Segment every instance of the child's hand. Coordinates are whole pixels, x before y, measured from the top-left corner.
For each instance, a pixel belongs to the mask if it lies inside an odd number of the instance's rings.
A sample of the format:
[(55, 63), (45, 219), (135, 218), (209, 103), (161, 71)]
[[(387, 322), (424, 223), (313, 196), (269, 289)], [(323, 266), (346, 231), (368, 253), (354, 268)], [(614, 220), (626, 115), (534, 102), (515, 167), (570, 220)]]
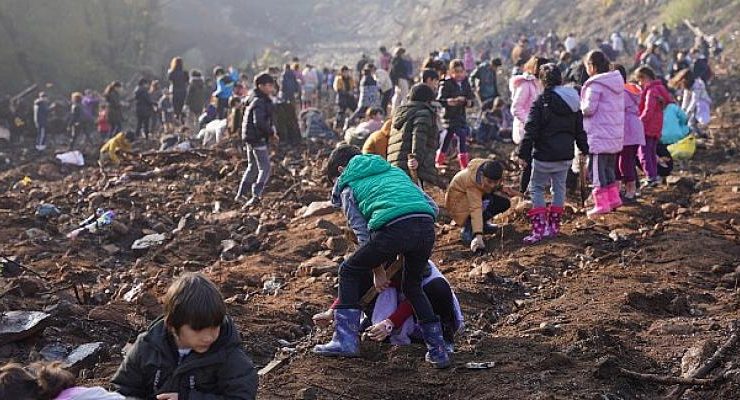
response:
[(368, 336), (373, 340), (378, 341), (382, 341), (386, 339), (391, 333), (394, 327), (393, 322), (388, 319), (386, 319), (372, 326), (367, 329)]
[(163, 393), (165, 394), (161, 394), (157, 395), (156, 399), (159, 400), (178, 400), (178, 393)]

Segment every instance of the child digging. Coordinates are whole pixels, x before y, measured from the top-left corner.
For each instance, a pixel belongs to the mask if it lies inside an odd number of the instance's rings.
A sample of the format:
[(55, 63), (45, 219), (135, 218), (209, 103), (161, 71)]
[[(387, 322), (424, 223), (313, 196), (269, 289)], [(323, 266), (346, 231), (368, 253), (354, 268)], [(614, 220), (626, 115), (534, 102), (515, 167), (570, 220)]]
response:
[(200, 274), (187, 273), (178, 278), (168, 289), (164, 297), (164, 316), (153, 322), (148, 331), (139, 336), (111, 381), (122, 395), (144, 399), (171, 400), (185, 399), (194, 400), (218, 399), (223, 400), (251, 400), (256, 398), (257, 386), (257, 373), (251, 361), (242, 348), (241, 338), (233, 321), (226, 315), (226, 308), (221, 294), (213, 283)]
[(436, 368), (447, 368), (451, 363), (446, 349), (439, 317), (434, 312), (428, 297), (422, 289), (423, 275), (435, 241), (435, 220), (438, 210), (437, 206), (401, 169), (394, 167), (377, 155), (362, 155), (359, 149), (353, 146), (343, 145), (332, 151), (327, 166), (327, 178), (335, 183), (332, 193), (332, 203), (342, 207), (361, 245), (339, 268), (339, 301), (335, 313), (335, 330), (332, 340), (328, 344), (314, 346), (314, 352), (319, 355), (338, 357), (359, 357), (359, 336), (361, 309), (360, 303), (362, 282), (372, 269), (376, 290), (383, 291), (389, 284), (383, 265), (401, 254), (405, 256), (403, 291), (413, 307), (428, 350), (425, 359)]
[[(529, 184), (529, 191), (532, 199), (533, 207), (528, 213), (532, 226), (532, 233), (523, 239), (525, 244), (534, 244), (547, 237), (558, 236), (566, 194), (566, 178), (574, 157), (574, 142), (582, 153), (587, 154), (589, 150), (580, 107), (579, 95), (575, 89), (563, 86), (561, 71), (555, 64), (549, 63), (540, 68), (539, 75), (544, 91), (533, 104), (525, 128), (525, 133), (519, 148), (519, 158), (523, 168), (527, 168), (527, 163), (531, 160), (532, 175)], [(545, 189), (549, 184), (551, 188), (552, 200), (550, 207), (546, 208)]]

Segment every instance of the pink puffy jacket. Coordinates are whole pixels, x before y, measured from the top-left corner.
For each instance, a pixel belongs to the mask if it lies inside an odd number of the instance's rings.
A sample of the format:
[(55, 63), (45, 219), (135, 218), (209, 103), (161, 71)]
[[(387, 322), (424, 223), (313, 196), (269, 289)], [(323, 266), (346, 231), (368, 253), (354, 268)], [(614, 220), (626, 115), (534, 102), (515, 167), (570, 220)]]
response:
[(542, 92), (542, 87), (537, 78), (531, 74), (525, 73), (526, 74), (513, 76), (509, 82), (509, 88), (512, 95), (511, 113), (514, 117), (512, 135), (512, 139), (515, 144), (519, 144), (524, 136), (524, 128), (532, 105), (537, 98)]
[(640, 119), (643, 123), (645, 135), (648, 138), (660, 139), (662, 134), (663, 122), (663, 111), (668, 104), (673, 102), (672, 97), (660, 80), (655, 80), (646, 84), (642, 91), (640, 105)]
[(624, 141), (623, 146), (638, 145), (645, 145), (645, 138), (643, 125), (639, 118), (640, 91), (637, 85), (627, 84), (624, 92), (625, 112), (625, 120)]
[(581, 108), (584, 118), (584, 128), (587, 134), (589, 147), (591, 154), (615, 154), (621, 152), (623, 147), (625, 115), (624, 96), (624, 81), (618, 70), (591, 76), (584, 84), (581, 91)]

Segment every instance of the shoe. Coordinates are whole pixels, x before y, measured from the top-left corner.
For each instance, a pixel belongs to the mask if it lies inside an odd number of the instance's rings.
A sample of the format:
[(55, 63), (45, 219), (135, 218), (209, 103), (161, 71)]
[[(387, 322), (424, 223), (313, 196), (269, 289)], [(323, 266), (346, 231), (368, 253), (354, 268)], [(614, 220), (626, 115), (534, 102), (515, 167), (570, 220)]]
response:
[(563, 212), (563, 208), (561, 207), (550, 206), (548, 210), (547, 219), (548, 220), (546, 229), (543, 237), (547, 238), (556, 237), (560, 232), (561, 224), (561, 220)]
[(445, 153), (441, 151), (437, 151), (436, 157), (435, 160), (435, 165), (437, 169), (444, 169), (446, 166), (446, 157)]
[(587, 215), (589, 218), (596, 215), (606, 214), (612, 211), (609, 205), (609, 195), (608, 188), (593, 188), (592, 195), (594, 203), (594, 208), (587, 211)]
[(530, 245), (538, 242), (542, 240), (545, 234), (548, 222), (547, 221), (547, 208), (537, 208), (531, 209), (528, 213), (532, 226), (532, 233), (523, 239), (524, 244)]
[(427, 352), (425, 358), (434, 368), (441, 369), (448, 368), (451, 363), (446, 347), (445, 341), (443, 337), (441, 322), (428, 322), (421, 324), (422, 335), (427, 347)]
[(636, 194), (630, 197), (623, 193), (619, 195), (622, 202), (624, 205), (631, 204), (635, 204), (637, 201), (637, 196)]
[(620, 196), (619, 183), (615, 183), (607, 187), (608, 191), (609, 205), (613, 210), (615, 210), (622, 206), (622, 202)]
[(337, 309), (334, 314), (335, 330), (332, 339), (329, 343), (321, 345), (316, 345), (313, 349), (314, 353), (322, 356), (333, 357), (346, 357), (351, 358), (358, 357), (360, 353), (359, 348), (360, 343), (359, 338), (360, 320), (361, 310), (357, 309)]
[(461, 170), (467, 168), (469, 161), (469, 153), (459, 153), (458, 155), (458, 159), (460, 167)]

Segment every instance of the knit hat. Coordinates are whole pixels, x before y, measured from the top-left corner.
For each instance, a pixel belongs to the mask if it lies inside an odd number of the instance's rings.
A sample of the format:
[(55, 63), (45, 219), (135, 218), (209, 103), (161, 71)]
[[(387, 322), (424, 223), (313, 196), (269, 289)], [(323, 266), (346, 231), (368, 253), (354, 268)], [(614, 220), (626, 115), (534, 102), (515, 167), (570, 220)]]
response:
[(497, 161), (486, 161), (481, 165), (480, 169), (484, 177), (494, 180), (498, 180), (502, 178), (503, 174), (503, 168), (501, 164)]
[(259, 74), (254, 78), (254, 82), (255, 86), (261, 85), (264, 84), (274, 84), (275, 82), (273, 77), (267, 73), (265, 72)]
[(410, 101), (429, 102), (435, 100), (435, 93), (431, 88), (426, 85), (422, 84), (416, 84), (411, 90), (409, 96)]

